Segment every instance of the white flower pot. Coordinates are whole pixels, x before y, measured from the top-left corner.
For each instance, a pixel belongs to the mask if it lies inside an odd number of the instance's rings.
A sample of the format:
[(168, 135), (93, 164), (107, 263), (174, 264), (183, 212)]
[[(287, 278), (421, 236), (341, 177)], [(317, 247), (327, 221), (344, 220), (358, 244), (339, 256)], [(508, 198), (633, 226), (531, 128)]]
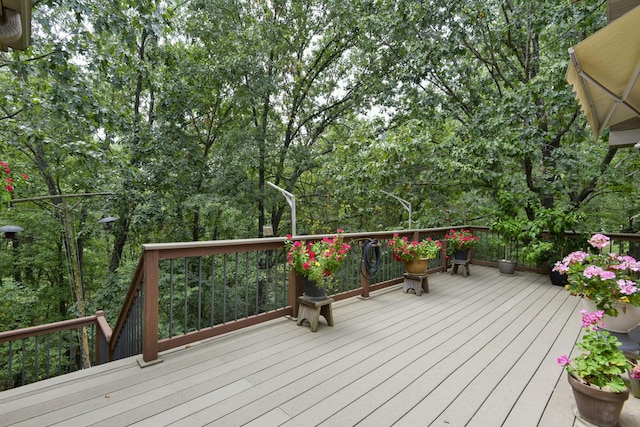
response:
[[(612, 317), (604, 314), (603, 321), (605, 325), (604, 329), (613, 332), (626, 333), (631, 329), (639, 325), (640, 323), (640, 308), (632, 305), (620, 302), (615, 306), (618, 311), (618, 317)], [(582, 298), (582, 302), (585, 309), (590, 312), (593, 312), (598, 310), (595, 303), (591, 300), (586, 298)]]

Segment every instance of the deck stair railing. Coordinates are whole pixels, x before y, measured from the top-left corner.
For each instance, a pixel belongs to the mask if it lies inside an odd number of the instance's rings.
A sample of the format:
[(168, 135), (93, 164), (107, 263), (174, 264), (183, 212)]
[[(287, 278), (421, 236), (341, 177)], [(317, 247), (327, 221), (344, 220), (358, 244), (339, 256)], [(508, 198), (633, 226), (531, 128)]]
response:
[[(87, 356), (95, 366), (108, 361), (108, 342), (111, 336), (111, 331), (102, 311), (98, 311), (95, 315), (10, 331), (0, 332), (0, 387), (0, 391), (75, 371), (84, 364), (82, 362)], [(89, 355), (86, 354), (82, 344), (82, 334), (88, 329), (87, 334), (89, 338)]]
[[(82, 369), (82, 356), (78, 336), (82, 328), (88, 328), (92, 364), (98, 364), (131, 356), (142, 355), (138, 360), (143, 365), (156, 362), (160, 352), (192, 343), (241, 328), (284, 316), (297, 317), (297, 297), (302, 294), (302, 279), (287, 270), (283, 238), (152, 244), (143, 245), (143, 252), (117, 320), (111, 331), (102, 311), (93, 316), (13, 331), (0, 332), (0, 358), (4, 358), (0, 364), (0, 391), (51, 376)], [(336, 275), (335, 300), (357, 296), (368, 298), (369, 292), (402, 282), (404, 266), (394, 261), (386, 245), (394, 231), (367, 233), (347, 233), (344, 240), (351, 242), (352, 250), (346, 262)], [(472, 264), (496, 266), (502, 252), (499, 236), (484, 227), (470, 227), (480, 240), (472, 252)], [(448, 231), (448, 227), (396, 232), (415, 240), (430, 237), (441, 240)], [(633, 250), (640, 240), (640, 235), (615, 235), (616, 243)], [(430, 263), (429, 272), (447, 271), (447, 258), (442, 254)], [(517, 269), (542, 272), (547, 266), (527, 264), (520, 258)], [(365, 258), (379, 255), (379, 259), (371, 260), (379, 263), (374, 276), (365, 267)], [(365, 243), (375, 240), (379, 242), (378, 253), (366, 252), (372, 246)], [(324, 235), (296, 237), (305, 240), (320, 240)]]

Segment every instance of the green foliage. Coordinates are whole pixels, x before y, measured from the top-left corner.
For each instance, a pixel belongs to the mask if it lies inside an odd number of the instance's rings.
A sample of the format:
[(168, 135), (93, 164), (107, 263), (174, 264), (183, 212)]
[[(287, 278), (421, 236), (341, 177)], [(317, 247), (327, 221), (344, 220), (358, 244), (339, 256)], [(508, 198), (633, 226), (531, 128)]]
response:
[(626, 385), (621, 375), (632, 367), (622, 351), (617, 348), (621, 344), (616, 337), (610, 335), (608, 331), (601, 329), (602, 312), (589, 313), (583, 310), (582, 314), (584, 333), (581, 341), (576, 344), (584, 352), (576, 357), (572, 361), (566, 356), (562, 356), (558, 359), (559, 363), (566, 367), (569, 373), (578, 379), (613, 392), (620, 392), (626, 389)]
[(621, 376), (625, 371), (629, 364), (625, 356), (617, 348), (620, 344), (617, 338), (603, 330), (597, 335), (592, 334), (584, 336), (582, 342), (578, 344), (578, 347), (591, 353), (591, 358), (584, 354), (580, 357), (574, 359), (575, 367), (575, 371), (580, 373), (580, 376), (587, 379), (594, 384), (600, 387), (608, 386), (615, 392), (623, 391), (627, 386)]
[(528, 244), (525, 248), (525, 258), (530, 261), (542, 262), (551, 260), (554, 261), (562, 258), (572, 246), (572, 242), (575, 238), (568, 239), (566, 233), (573, 230), (576, 225), (584, 218), (584, 214), (575, 210), (559, 208), (550, 209), (548, 208), (542, 208), (537, 210), (535, 220), (528, 222), (526, 230), (522, 233), (522, 239)]
[(405, 236), (401, 237), (396, 232), (391, 240), (388, 241), (388, 246), (392, 251), (394, 259), (398, 261), (407, 261), (423, 259), (435, 259), (440, 252), (442, 245), (440, 241), (429, 238), (421, 241), (411, 241)]
[(4, 331), (26, 327), (32, 325), (34, 320), (38, 321), (40, 318), (34, 316), (38, 311), (39, 300), (38, 296), (22, 285), (10, 279), (3, 279), (1, 286), (3, 296), (0, 300), (0, 331)]
[(469, 230), (462, 229), (458, 230), (451, 229), (445, 236), (444, 239), (447, 244), (447, 249), (446, 251), (449, 256), (453, 255), (459, 251), (465, 251), (471, 249), (478, 243), (479, 237), (475, 235)]
[[(523, 232), (526, 222), (520, 218), (516, 217), (504, 217), (497, 220), (491, 224), (491, 230), (494, 231), (500, 235), (504, 249), (503, 255), (505, 259), (511, 259), (512, 257), (511, 251), (512, 245), (521, 241)], [(508, 248), (509, 250), (509, 254), (507, 254)]]
[(308, 278), (319, 285), (326, 278), (335, 274), (346, 259), (351, 246), (345, 242), (340, 228), (337, 235), (330, 237), (326, 237), (319, 241), (312, 241), (308, 242), (297, 240), (292, 240), (290, 234), (285, 242), (285, 247), (287, 251), (287, 262), (290, 268), (297, 273)]

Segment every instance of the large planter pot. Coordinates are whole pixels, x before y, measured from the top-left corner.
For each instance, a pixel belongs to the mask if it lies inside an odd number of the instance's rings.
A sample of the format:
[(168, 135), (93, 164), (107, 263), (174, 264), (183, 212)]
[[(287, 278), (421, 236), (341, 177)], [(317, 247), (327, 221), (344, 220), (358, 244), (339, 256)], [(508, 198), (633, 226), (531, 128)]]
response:
[(553, 285), (560, 286), (564, 286), (568, 284), (568, 277), (566, 274), (562, 274), (556, 271), (551, 270), (549, 273), (550, 280)]
[(309, 299), (315, 301), (319, 301), (323, 300), (327, 298), (326, 294), (326, 290), (322, 284), (322, 283), (318, 284), (317, 282), (310, 280), (306, 277), (304, 277), (304, 296)]
[(636, 398), (640, 398), (640, 380), (632, 378), (631, 377), (629, 370), (627, 371), (629, 378), (629, 386), (631, 394)]
[(507, 260), (508, 259), (503, 259), (498, 261), (498, 266), (499, 272), (500, 274), (509, 275), (513, 275), (515, 272), (517, 264), (515, 261)]
[(429, 266), (429, 259), (417, 259), (415, 260), (405, 261), (405, 268), (407, 273), (421, 275), (426, 273)]
[[(615, 306), (618, 311), (618, 316), (614, 317), (606, 315), (603, 316), (604, 329), (609, 331), (623, 333), (628, 333), (629, 330), (639, 325), (640, 323), (640, 307), (620, 302)], [(582, 302), (585, 309), (590, 312), (593, 312), (598, 310), (594, 301), (582, 297)]]
[(579, 415), (584, 420), (601, 427), (614, 427), (616, 426), (625, 401), (629, 398), (629, 389), (619, 393), (605, 391), (582, 383), (568, 373), (568, 381), (572, 388)]
[(455, 252), (453, 257), (455, 261), (462, 262), (460, 261), (469, 262), (470, 260), (470, 251), (471, 250), (468, 249), (464, 250), (459, 250)]

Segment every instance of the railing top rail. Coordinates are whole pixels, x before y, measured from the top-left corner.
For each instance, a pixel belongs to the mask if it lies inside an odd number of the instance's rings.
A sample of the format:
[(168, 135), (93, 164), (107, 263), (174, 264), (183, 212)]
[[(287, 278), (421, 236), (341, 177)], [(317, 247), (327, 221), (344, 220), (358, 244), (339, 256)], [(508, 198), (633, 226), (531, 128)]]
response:
[[(151, 243), (141, 245), (145, 251), (170, 251), (174, 250), (219, 247), (223, 247), (227, 248), (251, 245), (261, 245), (279, 247), (286, 239), (286, 237), (269, 237), (263, 238), (240, 239), (187, 242)], [(472, 226), (449, 226), (447, 227), (421, 229), (380, 231), (372, 232), (343, 233), (344, 239), (367, 237), (373, 237), (390, 236), (396, 233), (406, 234), (408, 233), (445, 232), (452, 228), (457, 229)], [(330, 233), (326, 234), (302, 235), (293, 236), (295, 240), (316, 240), (328, 236), (332, 236), (336, 233)], [(471, 227), (474, 228), (482, 228), (480, 227)]]
[(80, 318), (61, 321), (53, 323), (2, 332), (0, 332), (0, 343), (2, 343), (52, 333), (92, 325), (97, 323), (97, 315), (93, 315)]
[[(219, 240), (207, 241), (185, 242), (155, 243), (143, 244), (142, 246), (145, 251), (149, 251), (154, 250), (158, 251), (180, 249), (184, 249), (210, 247), (222, 247), (252, 245), (259, 243), (269, 245), (277, 245), (282, 243), (287, 238), (283, 237), (271, 237), (267, 238), (240, 239), (228, 240)], [(296, 240), (300, 237), (296, 236)]]
[(603, 234), (613, 239), (622, 240), (636, 241), (640, 241), (640, 234), (634, 233), (614, 233), (604, 232), (600, 234)]

